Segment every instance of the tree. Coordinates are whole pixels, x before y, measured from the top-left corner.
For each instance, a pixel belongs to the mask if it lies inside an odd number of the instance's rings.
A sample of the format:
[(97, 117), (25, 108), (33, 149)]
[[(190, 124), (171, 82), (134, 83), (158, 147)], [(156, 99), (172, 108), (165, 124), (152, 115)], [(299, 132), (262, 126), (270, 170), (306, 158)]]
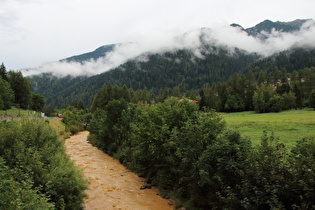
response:
[(176, 86), (172, 88), (172, 91), (171, 96), (172, 96), (180, 98), (181, 96), (180, 88), (177, 86)]
[(70, 105), (71, 106), (72, 106), (78, 109), (84, 109), (84, 107), (85, 109), (84, 104), (82, 100), (75, 100), (71, 102)]
[(3, 79), (7, 81), (8, 81), (8, 75), (6, 69), (6, 68), (3, 63), (2, 63), (0, 67), (0, 80), (2, 78)]
[(294, 94), (295, 93), (290, 92), (288, 93), (284, 93), (282, 96), (284, 100), (285, 108), (285, 110), (289, 110), (295, 108), (296, 108), (296, 98)]
[(254, 108), (257, 113), (263, 113), (268, 112), (270, 111), (268, 105), (269, 105), (268, 103), (274, 92), (270, 86), (266, 85), (262, 85), (258, 86), (254, 94), (253, 98), (253, 102)]
[(27, 78), (24, 78), (21, 72), (18, 72), (10, 71), (8, 75), (9, 82), (14, 92), (15, 98), (14, 102), (21, 108), (28, 109), (31, 102), (31, 89), (29, 81)]
[(45, 103), (44, 99), (42, 95), (38, 93), (33, 93), (32, 95), (31, 108), (32, 110), (37, 111), (41, 111), (43, 108), (45, 104)]
[(277, 94), (276, 93), (273, 97), (272, 96), (268, 102), (268, 107), (269, 111), (274, 112), (279, 112), (283, 110), (284, 110), (285, 106), (285, 102), (282, 96), (281, 96)]
[(49, 105), (44, 105), (43, 109), (42, 107), (42, 112), (45, 113), (46, 116), (56, 116), (55, 113), (56, 115), (55, 110), (55, 108)]
[(296, 107), (298, 108), (302, 108), (303, 106), (303, 100), (301, 88), (301, 82), (297, 82), (299, 83), (295, 83), (293, 86), (292, 90), (296, 98)]
[(315, 88), (314, 91), (313, 89), (309, 98), (309, 105), (310, 107), (315, 109)]
[(282, 68), (281, 77), (281, 82), (282, 84), (286, 84), (288, 81), (287, 71), (285, 67)]
[(258, 79), (258, 83), (259, 85), (267, 83), (266, 82), (266, 73), (265, 72), (261, 70), (259, 73)]
[(244, 102), (245, 106), (244, 109), (247, 110), (253, 110), (253, 97), (256, 87), (256, 83), (254, 75), (252, 71), (250, 71), (245, 75), (243, 75), (242, 79), (244, 87), (244, 92), (242, 93), (244, 96)]
[(2, 110), (11, 109), (9, 108), (13, 105), (14, 99), (14, 93), (9, 83), (3, 79), (0, 78), (0, 110)]
[(155, 98), (155, 102), (164, 102), (164, 100), (166, 100), (169, 96), (169, 89), (167, 88), (163, 88), (159, 90), (158, 94)]

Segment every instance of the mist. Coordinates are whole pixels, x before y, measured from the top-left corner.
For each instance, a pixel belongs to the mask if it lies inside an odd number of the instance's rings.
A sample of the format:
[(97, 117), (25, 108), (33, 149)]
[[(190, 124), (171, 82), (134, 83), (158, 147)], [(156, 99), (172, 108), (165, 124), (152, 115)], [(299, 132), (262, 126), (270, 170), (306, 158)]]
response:
[(87, 61), (83, 63), (61, 61), (63, 62), (54, 62), (46, 63), (38, 67), (25, 70), (22, 71), (24, 76), (29, 76), (42, 73), (51, 73), (56, 76), (60, 77), (69, 75), (74, 76), (90, 76), (102, 73), (110, 70), (132, 59), (137, 59), (143, 61), (147, 61), (147, 54), (157, 53), (160, 54), (167, 52), (174, 52), (178, 50), (185, 49), (190, 50), (197, 58), (203, 58), (201, 52), (204, 52), (204, 43), (211, 45), (221, 46), (232, 50), (236, 48), (242, 49), (250, 53), (254, 52), (259, 54), (263, 57), (269, 56), (275, 53), (289, 49), (293, 47), (315, 48), (315, 21), (311, 20), (304, 23), (299, 32), (288, 33), (272, 30), (271, 33), (261, 32), (268, 39), (261, 39), (250, 36), (239, 27), (223, 26), (218, 25), (211, 28), (205, 28), (192, 30), (182, 35), (175, 36), (171, 33), (157, 32), (139, 37), (140, 41), (116, 45), (114, 49), (99, 59)]

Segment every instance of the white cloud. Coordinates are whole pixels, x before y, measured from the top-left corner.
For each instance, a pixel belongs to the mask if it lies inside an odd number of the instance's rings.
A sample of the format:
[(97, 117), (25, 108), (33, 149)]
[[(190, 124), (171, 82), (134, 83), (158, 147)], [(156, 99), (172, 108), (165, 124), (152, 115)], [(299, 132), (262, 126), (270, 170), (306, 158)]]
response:
[[(126, 0), (56, 0), (52, 1), (42, 0), (0, 0), (0, 62), (4, 62), (9, 69), (17, 69), (40, 65), (45, 62), (57, 60), (77, 54), (85, 53), (105, 44), (133, 42), (141, 44), (138, 49), (132, 49), (134, 54), (138, 50), (142, 52), (151, 49), (160, 50), (159, 45), (166, 49), (173, 45), (170, 41), (174, 36), (203, 27), (218, 27), (215, 25), (226, 25), (235, 22), (247, 27), (252, 26), (266, 19), (288, 21), (300, 18), (314, 18), (315, 0), (276, 0), (253, 1), (245, 0), (234, 1), (230, 0), (136, 0), (132, 1)], [(238, 33), (237, 38), (249, 49), (256, 45), (247, 44), (256, 40), (248, 40)], [(198, 40), (192, 37), (186, 41), (192, 41), (191, 45), (198, 45)], [(229, 42), (230, 34), (224, 34), (225, 42)], [(230, 32), (223, 27), (222, 31)]]
[(182, 49), (188, 49), (192, 51), (196, 57), (203, 58), (201, 51), (204, 51), (202, 42), (223, 46), (230, 48), (239, 48), (251, 52), (255, 52), (265, 56), (294, 47), (315, 47), (315, 21), (310, 21), (305, 23), (300, 31), (292, 33), (279, 32), (274, 30), (270, 33), (262, 32), (268, 39), (264, 41), (250, 36), (239, 28), (227, 26), (216, 26), (211, 29), (207, 28), (192, 30), (182, 35), (174, 37), (170, 34), (161, 33), (150, 36), (143, 37), (142, 42), (121, 44), (116, 46), (115, 49), (104, 57), (94, 60), (88, 61), (82, 64), (74, 62), (57, 62), (47, 63), (36, 68), (31, 69), (23, 73), (26, 75), (36, 74), (44, 72), (51, 72), (56, 76), (69, 75), (77, 76), (82, 75), (93, 75), (102, 73), (120, 65), (129, 60), (142, 55), (139, 59), (146, 60), (145, 53), (157, 53), (170, 52)]

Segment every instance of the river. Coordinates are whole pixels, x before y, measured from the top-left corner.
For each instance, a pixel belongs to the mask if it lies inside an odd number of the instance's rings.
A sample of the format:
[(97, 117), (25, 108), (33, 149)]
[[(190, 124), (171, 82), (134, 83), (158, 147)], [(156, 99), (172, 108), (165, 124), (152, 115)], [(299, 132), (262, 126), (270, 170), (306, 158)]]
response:
[(90, 144), (87, 141), (88, 132), (84, 131), (67, 139), (65, 143), (67, 153), (79, 168), (83, 169), (84, 176), (89, 179), (89, 190), (85, 191), (88, 197), (85, 201), (85, 210), (93, 210), (97, 209), (102, 210), (118, 209), (125, 210), (165, 210), (172, 209), (175, 208), (169, 205), (170, 200), (163, 199), (159, 194), (158, 188), (154, 187), (151, 189), (140, 190), (141, 186), (145, 185), (144, 179), (138, 177), (135, 173), (131, 172), (116, 160)]

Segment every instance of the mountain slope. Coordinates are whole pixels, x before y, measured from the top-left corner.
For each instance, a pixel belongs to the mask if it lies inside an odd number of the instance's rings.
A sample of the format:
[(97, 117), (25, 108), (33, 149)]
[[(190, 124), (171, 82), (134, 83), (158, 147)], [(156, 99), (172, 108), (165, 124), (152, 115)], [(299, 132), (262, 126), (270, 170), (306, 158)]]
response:
[(62, 62), (77, 62), (82, 63), (86, 61), (93, 60), (91, 59), (96, 60), (99, 58), (106, 56), (106, 54), (112, 51), (116, 45), (117, 44), (113, 44), (109, 45), (106, 45), (102, 46), (91, 52), (86, 53), (70, 57), (60, 60)]
[[(231, 56), (224, 53), (215, 55), (211, 54), (204, 59), (196, 58), (188, 51), (179, 51), (175, 53), (167, 53), (163, 55), (151, 54), (148, 62), (134, 61), (130, 61), (110, 71), (90, 77), (69, 80), (67, 88), (59, 89), (53, 93), (43, 92), (48, 104), (56, 106), (60, 106), (63, 104), (67, 104), (75, 100), (82, 99), (87, 106), (92, 100), (94, 95), (103, 85), (108, 83), (120, 85), (125, 85), (130, 88), (137, 89), (146, 89), (155, 94), (162, 88), (171, 88), (178, 86), (182, 92), (189, 90), (199, 90), (203, 84), (222, 81), (226, 81), (233, 73), (244, 73), (250, 70), (257, 75), (261, 69), (266, 72), (272, 72), (276, 67), (279, 69), (285, 68), (289, 74), (294, 70), (315, 66), (315, 49), (307, 50), (301, 49), (293, 49), (275, 54), (267, 58), (261, 59), (255, 54), (245, 54), (239, 51), (238, 55)], [(59, 84), (65, 82), (66, 79), (56, 83), (55, 88)]]
[[(63, 104), (67, 104), (74, 100), (81, 99), (88, 105), (92, 100), (94, 95), (104, 83), (108, 83), (120, 85), (125, 85), (136, 90), (146, 88), (153, 94), (157, 93), (160, 88), (171, 88), (178, 86), (181, 91), (194, 90), (199, 90), (203, 84), (224, 81), (236, 72), (240, 73), (251, 70), (257, 73), (261, 70), (270, 71), (276, 67), (280, 69), (284, 67), (289, 72), (311, 66), (315, 66), (315, 51), (311, 49), (295, 48), (264, 58), (255, 53), (249, 53), (244, 50), (233, 47), (221, 45), (215, 42), (211, 42), (207, 34), (201, 32), (199, 39), (200, 44), (197, 49), (198, 53), (196, 55), (196, 48), (186, 48), (156, 53), (148, 52), (128, 61), (109, 71), (90, 77), (86, 76), (74, 77), (69, 76), (61, 78), (48, 74), (38, 75), (30, 77), (30, 81), (34, 91), (43, 94), (48, 104), (60, 107)], [(267, 20), (251, 28), (244, 29), (249, 35), (264, 39), (265, 32), (271, 32), (272, 29), (289, 32), (294, 32), (299, 29), (307, 20), (298, 20), (286, 23), (282, 22), (274, 22)], [(64, 59), (61, 61), (68, 62), (84, 63), (90, 60), (96, 60), (109, 53), (114, 51), (116, 45), (107, 45), (99, 48), (92, 52)], [(242, 27), (237, 24), (232, 24), (233, 27)]]
[(294, 21), (288, 22), (284, 22), (276, 21), (278, 22), (273, 22), (269, 20), (266, 20), (260, 23), (253, 27), (245, 29), (245, 30), (248, 34), (252, 36), (256, 36), (262, 32), (263, 31), (270, 33), (271, 33), (273, 29), (277, 31), (286, 32), (292, 32), (300, 30), (301, 26), (308, 20), (301, 20), (299, 19)]
[(48, 103), (52, 105), (59, 106), (64, 103), (68, 103), (77, 99), (82, 99), (86, 105), (90, 103), (94, 95), (102, 85), (108, 83), (120, 85), (125, 85), (130, 88), (137, 89), (145, 89), (150, 90), (154, 95), (160, 88), (172, 88), (178, 85), (182, 92), (195, 89), (197, 90), (201, 88), (203, 84), (209, 82), (225, 81), (229, 76), (235, 72), (240, 72), (244, 71), (247, 65), (257, 60), (258, 56), (254, 54), (249, 54), (239, 51), (232, 56), (228, 54), (226, 50), (221, 49), (219, 54), (207, 54), (203, 59), (195, 57), (192, 53), (186, 50), (180, 50), (173, 53), (157, 54), (148, 55), (148, 62), (133, 60), (128, 62), (110, 71), (84, 79), (66, 88), (61, 91), (57, 91), (53, 94), (45, 97)]

